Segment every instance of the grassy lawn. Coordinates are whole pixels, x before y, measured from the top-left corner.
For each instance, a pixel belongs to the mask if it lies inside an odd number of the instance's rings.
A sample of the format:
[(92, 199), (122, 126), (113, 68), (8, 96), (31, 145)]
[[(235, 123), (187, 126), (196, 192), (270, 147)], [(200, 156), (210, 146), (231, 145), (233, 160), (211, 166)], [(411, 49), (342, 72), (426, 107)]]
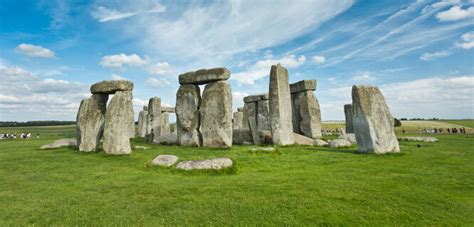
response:
[[(271, 225), (281, 224), (296, 225), (423, 225), (474, 226), (474, 138), (461, 135), (435, 135), (441, 142), (433, 143), (424, 143), (418, 148), (415, 142), (401, 142), (402, 153), (393, 155), (367, 155), (355, 153), (355, 148), (337, 149), (302, 146), (279, 147), (277, 153), (256, 154), (249, 151), (252, 146), (236, 146), (229, 150), (152, 145), (146, 144), (140, 139), (133, 139), (133, 145), (147, 146), (148, 150), (136, 150), (129, 156), (107, 156), (102, 153), (81, 153), (69, 148), (50, 150), (38, 150), (38, 146), (51, 142), (56, 138), (74, 137), (74, 126), (25, 129), (30, 132), (40, 132), (41, 139), (0, 141), (0, 225), (96, 225)], [(174, 154), (185, 160), (226, 156), (235, 161), (235, 173), (213, 172), (185, 173), (169, 168), (152, 167), (147, 164), (159, 154)], [(12, 129), (1, 128), (0, 132)]]

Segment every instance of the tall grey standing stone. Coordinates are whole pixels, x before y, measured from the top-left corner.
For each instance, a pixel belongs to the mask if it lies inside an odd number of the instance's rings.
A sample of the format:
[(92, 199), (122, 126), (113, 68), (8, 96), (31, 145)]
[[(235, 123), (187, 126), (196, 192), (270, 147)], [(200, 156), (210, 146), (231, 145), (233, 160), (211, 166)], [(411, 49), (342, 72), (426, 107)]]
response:
[(270, 73), (269, 96), (270, 121), (271, 125), (272, 139), (274, 144), (279, 145), (285, 145), (294, 144), (294, 140), (292, 126), (292, 113), (290, 91), (288, 80), (288, 73), (287, 69), (278, 64), (279, 65), (272, 65)]
[(270, 120), (270, 115), (269, 104), (268, 95), (263, 95), (261, 101), (260, 99), (257, 103), (257, 126), (258, 130), (269, 130), (271, 129)]
[(76, 127), (77, 145), (80, 151), (88, 152), (95, 151), (99, 148), (100, 140), (103, 134), (105, 118), (106, 106), (108, 98), (108, 94), (93, 94), (90, 98), (82, 100), (77, 114), (76, 121)]
[(243, 114), (244, 116), (243, 112), (238, 111), (233, 113), (233, 129), (242, 129), (243, 127)]
[(243, 117), (242, 123), (243, 121), (242, 129), (249, 129), (249, 127), (247, 123), (249, 118), (249, 117), (253, 117), (257, 118), (257, 103), (255, 102), (245, 102), (244, 104)]
[(199, 128), (200, 124), (199, 107), (201, 102), (200, 91), (199, 87), (197, 85), (187, 84), (185, 85), (181, 85), (178, 90), (176, 96), (176, 109), (177, 127), (178, 143), (183, 146), (201, 146)]
[(161, 116), (162, 118), (161, 131), (161, 135), (163, 135), (170, 134), (170, 130), (169, 117), (169, 113), (167, 112), (162, 112)]
[(148, 123), (149, 130), (148, 134), (154, 133), (153, 134), (154, 138), (156, 138), (162, 134), (160, 134), (161, 128), (162, 119), (161, 116), (162, 113), (161, 108), (161, 99), (158, 97), (154, 97), (149, 99), (148, 110), (148, 115), (149, 125)]
[(230, 84), (226, 81), (218, 81), (207, 84), (203, 92), (201, 108), (200, 107), (201, 121), (200, 131), (202, 135), (202, 145), (208, 147), (232, 147), (232, 94)]
[(373, 86), (355, 85), (352, 88), (352, 95), (353, 121), (354, 131), (359, 149), (359, 152), (370, 153), (375, 153), (379, 154), (400, 151), (399, 146), (394, 130), (393, 118), (382, 94), (378, 88)]
[(321, 138), (322, 134), (321, 129), (321, 118), (320, 107), (319, 103), (317, 99), (314, 95), (314, 91), (316, 90), (316, 80), (303, 80), (298, 82), (297, 82), (290, 85), (290, 88), (292, 100), (292, 111), (293, 131), (311, 138)]
[(352, 108), (352, 104), (347, 104), (345, 105), (344, 106), (345, 119), (346, 129), (346, 133), (354, 133), (353, 119)]
[(258, 134), (256, 119), (253, 117), (249, 117), (248, 122), (250, 130), (252, 136), (253, 144), (258, 145), (260, 145), (260, 138)]
[(138, 130), (138, 136), (142, 138), (143, 138), (146, 136), (147, 132), (148, 112), (149, 111), (143, 110), (141, 111), (140, 111), (138, 119), (138, 127), (137, 132)]
[(106, 154), (112, 154), (116, 155), (129, 154), (131, 153), (130, 140), (130, 133), (128, 129), (130, 122), (131, 116), (133, 116), (132, 101), (132, 91), (117, 91), (111, 100), (107, 107), (105, 118), (104, 143), (104, 150)]

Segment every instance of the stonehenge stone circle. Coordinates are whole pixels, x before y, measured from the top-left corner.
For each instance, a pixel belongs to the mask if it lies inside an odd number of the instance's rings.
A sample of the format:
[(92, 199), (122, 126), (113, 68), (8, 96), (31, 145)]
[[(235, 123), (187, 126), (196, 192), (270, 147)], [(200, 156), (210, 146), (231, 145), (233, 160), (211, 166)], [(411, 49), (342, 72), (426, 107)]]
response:
[(242, 129), (243, 127), (243, 113), (242, 111), (238, 111), (233, 113), (233, 129)]
[(147, 133), (148, 117), (148, 111), (146, 110), (141, 110), (138, 117), (138, 127), (137, 132), (139, 137), (143, 138), (145, 137)]
[(292, 116), (291, 101), (290, 90), (288, 80), (288, 73), (287, 69), (278, 64), (279, 65), (272, 65), (270, 73), (269, 96), (270, 122), (271, 126), (272, 138), (274, 144), (279, 145), (287, 145), (294, 144), (293, 130), (292, 123)]
[(100, 140), (103, 134), (105, 120), (106, 106), (108, 98), (108, 95), (104, 94), (94, 94), (89, 98), (82, 100), (77, 114), (76, 121), (76, 130), (77, 144), (79, 151), (88, 152), (96, 151), (99, 148)]
[(394, 130), (393, 118), (382, 94), (378, 88), (373, 86), (355, 85), (352, 88), (352, 97), (353, 121), (354, 131), (359, 149), (359, 152), (368, 153), (374, 153), (379, 154), (393, 152), (400, 152), (399, 145)]
[(200, 109), (200, 118), (201, 122), (200, 127), (200, 131), (202, 135), (202, 145), (209, 147), (232, 147), (232, 94), (230, 84), (226, 81), (218, 81), (207, 84), (203, 92), (202, 101)]
[(129, 128), (130, 124), (130, 120), (133, 116), (132, 97), (132, 91), (116, 91), (115, 95), (112, 98), (106, 110), (105, 116), (104, 139), (104, 150), (106, 154), (115, 154), (113, 155), (129, 154), (131, 153), (130, 140), (130, 133)]
[(347, 104), (345, 105), (344, 106), (345, 119), (346, 127), (346, 133), (354, 133), (353, 120), (352, 108), (352, 104)]
[(200, 85), (213, 82), (219, 81), (228, 80), (230, 76), (230, 71), (226, 68), (213, 68), (211, 69), (203, 69), (193, 72), (189, 72), (179, 75), (179, 82), (181, 85), (188, 84)]
[(201, 101), (199, 86), (190, 84), (180, 86), (177, 92), (176, 99), (176, 114), (177, 124), (178, 144), (185, 146), (200, 146), (200, 137), (199, 133), (200, 119), (199, 109)]
[(303, 80), (290, 85), (291, 96), (292, 100), (292, 115), (293, 131), (312, 138), (321, 138), (322, 134), (321, 129), (321, 121), (320, 106), (318, 101), (314, 94), (316, 87), (316, 80)]
[(132, 91), (133, 89), (133, 84), (131, 81), (125, 80), (105, 80), (107, 81), (103, 81), (93, 84), (90, 88), (90, 90), (92, 94), (113, 94), (117, 91)]
[(148, 130), (149, 130), (148, 134), (149, 134), (153, 133), (153, 137), (155, 138), (160, 135), (162, 119), (161, 116), (161, 99), (157, 97), (153, 97), (149, 99), (148, 108)]

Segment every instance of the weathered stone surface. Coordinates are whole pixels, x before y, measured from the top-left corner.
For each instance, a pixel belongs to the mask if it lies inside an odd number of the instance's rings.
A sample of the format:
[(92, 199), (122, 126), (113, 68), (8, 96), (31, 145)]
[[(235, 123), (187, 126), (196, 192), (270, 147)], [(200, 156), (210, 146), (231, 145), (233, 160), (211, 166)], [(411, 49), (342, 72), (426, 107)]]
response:
[(314, 141), (313, 145), (316, 146), (322, 146), (320, 147), (324, 146), (328, 146), (329, 144), (329, 143), (321, 139), (314, 139)]
[(398, 140), (401, 141), (410, 141), (427, 142), (438, 142), (438, 139), (434, 137), (399, 137)]
[(57, 140), (50, 144), (43, 145), (39, 148), (42, 149), (51, 149), (63, 147), (75, 147), (76, 145), (76, 139), (72, 138), (68, 139), (61, 139)]
[(172, 134), (178, 135), (177, 134), (177, 123), (173, 124), (171, 128), (172, 128)]
[(133, 115), (132, 102), (132, 91), (117, 91), (108, 104), (105, 116), (104, 138), (104, 142), (103, 144), (105, 153), (108, 154), (120, 155), (125, 154), (130, 154), (132, 150), (130, 146), (130, 133), (129, 129), (130, 121)]
[(249, 129), (248, 121), (249, 117), (253, 117), (257, 118), (257, 103), (255, 102), (249, 102), (244, 104), (243, 117), (243, 129)]
[(299, 128), (298, 132), (308, 137), (315, 138), (321, 138), (322, 134), (321, 129), (321, 119), (320, 106), (318, 101), (314, 95), (313, 91), (310, 90), (306, 91), (295, 93), (293, 102), (297, 104), (294, 105), (297, 111), (293, 111), (293, 114), (298, 114), (298, 117), (293, 115), (293, 119), (298, 119), (301, 121), (296, 123), (298, 128)]
[(242, 129), (243, 127), (243, 112), (234, 112), (233, 115), (233, 129)]
[(291, 102), (290, 91), (288, 81), (288, 73), (287, 69), (278, 64), (271, 67), (270, 76), (269, 95), (269, 99), (270, 119), (273, 143), (277, 145), (285, 145), (294, 144), (294, 140), (292, 126), (292, 115)]
[[(253, 144), (253, 140), (252, 135), (250, 131), (250, 129), (235, 129), (237, 130), (233, 130), (233, 144)], [(258, 130), (259, 139), (262, 144), (272, 144), (271, 131), (267, 130)]]
[(167, 167), (174, 165), (178, 160), (179, 159), (177, 156), (173, 155), (159, 155), (154, 159), (152, 161), (152, 165), (162, 166)]
[(146, 111), (148, 111), (148, 106), (143, 106), (143, 110)]
[(90, 98), (82, 100), (77, 114), (76, 121), (76, 130), (77, 144), (80, 151), (88, 152), (95, 151), (98, 149), (102, 135), (103, 135), (105, 118), (106, 106), (108, 98), (108, 95), (98, 94), (93, 94)]
[(232, 166), (233, 164), (232, 160), (228, 158), (213, 158), (215, 159), (200, 160), (186, 161), (178, 163), (177, 168), (177, 169), (188, 170), (199, 170), (212, 169), (217, 170), (227, 168)]
[(199, 129), (200, 124), (199, 107), (201, 102), (200, 91), (199, 87), (196, 85), (181, 85), (177, 92), (176, 99), (176, 109), (177, 127), (178, 143), (183, 146), (201, 146), (200, 140)]
[(138, 121), (138, 126), (137, 133), (139, 137), (143, 138), (146, 136), (147, 132), (148, 113), (148, 111), (143, 110), (139, 112)]
[(353, 121), (352, 108), (352, 104), (348, 104), (344, 105), (345, 120), (346, 128), (345, 132), (348, 133), (354, 133)]
[(160, 135), (164, 135), (169, 134), (171, 133), (170, 128), (169, 117), (169, 113), (167, 112), (162, 112), (161, 116), (162, 120), (161, 128), (160, 133)]
[(290, 85), (290, 92), (293, 93), (307, 91), (314, 91), (316, 90), (317, 82), (316, 80), (302, 80), (295, 83), (291, 84)]
[(346, 147), (351, 146), (351, 142), (347, 140), (343, 139), (334, 139), (329, 141), (329, 147), (335, 147), (333, 148), (342, 147)]
[(382, 94), (378, 88), (373, 86), (354, 85), (352, 88), (353, 122), (354, 130), (357, 142), (359, 148), (359, 152), (367, 152), (381, 154), (381, 153), (396, 152), (400, 151), (398, 142), (394, 130), (393, 118)]
[(125, 80), (106, 80), (93, 84), (90, 88), (90, 90), (92, 94), (113, 94), (118, 91), (132, 91), (133, 89), (133, 84), (131, 81)]
[(179, 75), (179, 82), (181, 85), (188, 84), (202, 85), (203, 84), (219, 81), (228, 80), (230, 76), (230, 71), (226, 68), (214, 68), (210, 69), (202, 69), (197, 71), (184, 73), (184, 74)]
[(232, 94), (230, 84), (226, 81), (218, 81), (207, 84), (203, 92), (202, 100), (202, 104), (200, 108), (200, 112), (201, 122), (200, 131), (202, 135), (202, 145), (208, 147), (232, 147)]
[(248, 120), (248, 122), (250, 130), (252, 136), (252, 140), (253, 144), (258, 145), (260, 145), (260, 140), (257, 129), (256, 120), (254, 117), (249, 117)]
[(166, 134), (159, 136), (155, 138), (154, 137), (153, 143), (157, 144), (174, 145), (178, 144), (178, 138), (176, 134), (175, 134), (169, 133), (171, 134)]
[(238, 108), (237, 109), (238, 112), (243, 112), (244, 110), (244, 108), (242, 107), (240, 107)]
[(161, 129), (162, 119), (161, 114), (162, 116), (161, 105), (161, 99), (158, 97), (154, 97), (149, 99), (148, 108), (148, 128), (147, 126), (148, 133), (146, 134), (153, 134), (154, 137), (157, 137), (161, 135)]
[(306, 137), (306, 136), (295, 133), (293, 133), (295, 144), (302, 145), (313, 145), (314, 143), (314, 139), (310, 138), (311, 137)]
[(338, 139), (344, 139), (350, 142), (352, 143), (350, 144), (357, 144), (357, 143), (356, 139), (355, 134), (351, 133), (345, 133), (347, 134), (342, 134), (338, 136)]
[(271, 130), (270, 119), (269, 100), (267, 99), (263, 99), (257, 102), (257, 129), (260, 130)]
[(174, 113), (175, 113), (175, 107), (170, 107), (162, 106), (161, 108), (161, 112)]
[(130, 139), (135, 137), (135, 121), (133, 107), (133, 102), (130, 102), (129, 107), (124, 109), (124, 111), (130, 111), (131, 109), (131, 112), (129, 112), (131, 118), (129, 119), (128, 130)]
[(268, 94), (259, 94), (257, 95), (252, 95), (244, 97), (244, 102), (257, 102), (261, 100), (268, 100), (269, 98)]

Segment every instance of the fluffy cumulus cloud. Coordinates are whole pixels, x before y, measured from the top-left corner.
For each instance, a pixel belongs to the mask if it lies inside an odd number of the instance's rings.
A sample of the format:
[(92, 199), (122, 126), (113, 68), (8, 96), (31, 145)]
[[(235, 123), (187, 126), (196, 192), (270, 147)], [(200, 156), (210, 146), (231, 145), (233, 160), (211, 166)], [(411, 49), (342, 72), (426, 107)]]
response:
[(312, 59), (315, 63), (319, 65), (320, 64), (324, 64), (326, 62), (326, 58), (324, 56), (316, 55), (317, 56), (313, 56)]
[(460, 41), (456, 42), (456, 46), (460, 48), (466, 49), (470, 49), (474, 47), (474, 32), (470, 32), (463, 34)]
[(451, 54), (447, 51), (437, 51), (439, 52), (428, 53), (424, 53), (420, 56), (420, 60), (426, 61), (430, 61), (435, 60), (435, 59), (449, 56)]
[(122, 1), (120, 5), (123, 9), (117, 9), (105, 7), (100, 5), (94, 8), (94, 9), (91, 13), (92, 17), (100, 22), (107, 22), (112, 21), (119, 20), (135, 16), (144, 14), (157, 13), (161, 13), (166, 11), (166, 7), (162, 5), (157, 1), (153, 0), (147, 0), (143, 1)]
[(0, 83), (0, 119), (5, 120), (69, 120), (74, 119), (75, 114), (79, 105), (81, 99), (90, 96), (87, 85), (81, 83), (49, 78), (42, 78), (22, 68), (13, 66), (0, 65), (0, 76), (2, 79), (2, 83)]
[(277, 59), (273, 59), (273, 58), (261, 60), (258, 61), (247, 69), (246, 71), (235, 73), (231, 78), (237, 81), (241, 84), (254, 84), (258, 80), (263, 78), (269, 75), (270, 69), (272, 65), (280, 64), (287, 68), (297, 68), (305, 63), (306, 59), (304, 55), (298, 57), (294, 55), (291, 55)]
[(148, 72), (153, 75), (168, 75), (173, 72), (171, 66), (166, 62), (158, 62), (158, 63), (151, 65), (148, 68)]
[(53, 58), (55, 57), (55, 53), (52, 51), (44, 47), (35, 45), (22, 43), (16, 47), (16, 51), (21, 54), (25, 55), (29, 57), (48, 58)]
[(472, 6), (464, 9), (459, 6), (454, 6), (449, 9), (449, 10), (441, 12), (440, 12), (435, 16), (441, 21), (455, 21), (468, 18), (474, 17), (474, 7)]
[(127, 54), (122, 53), (120, 54), (103, 56), (100, 62), (100, 65), (107, 68), (112, 68), (121, 69), (125, 67), (126, 66), (136, 67), (140, 67), (145, 65), (148, 64), (148, 60), (145, 58), (143, 58), (136, 54), (127, 55)]

